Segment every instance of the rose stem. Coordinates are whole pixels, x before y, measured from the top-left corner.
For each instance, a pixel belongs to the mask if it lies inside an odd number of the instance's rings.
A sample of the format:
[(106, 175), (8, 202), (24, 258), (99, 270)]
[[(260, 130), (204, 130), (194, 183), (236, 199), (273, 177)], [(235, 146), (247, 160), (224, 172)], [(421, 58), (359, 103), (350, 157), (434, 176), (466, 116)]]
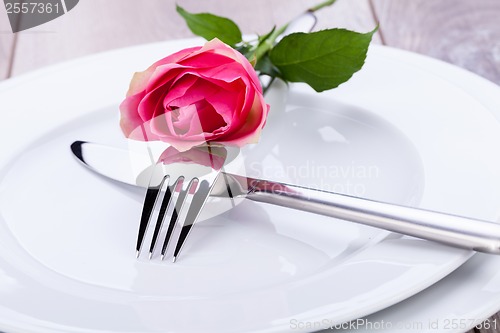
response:
[[(286, 29), (289, 26), (290, 22), (281, 27), (277, 29), (261, 44), (257, 48), (254, 54), (255, 58), (255, 63), (264, 56), (267, 52), (271, 50), (274, 45), (276, 40)], [(313, 7), (309, 8), (306, 12), (313, 13), (322, 9), (323, 8), (333, 5), (337, 0), (326, 0)], [(276, 78), (273, 76), (267, 85), (263, 89), (263, 93), (266, 94), (266, 93)]]
[[(267, 52), (271, 50), (274, 45), (276, 40), (286, 29), (290, 23), (290, 22), (278, 28), (261, 44), (257, 48), (254, 53), (255, 57), (256, 64), (260, 58), (261, 59)], [(306, 12), (313, 13), (325, 7), (333, 5), (337, 0), (326, 0), (313, 7), (309, 8)]]
[(327, 0), (315, 6), (312, 7), (307, 11), (311, 12), (315, 12), (325, 7), (333, 5), (337, 0)]

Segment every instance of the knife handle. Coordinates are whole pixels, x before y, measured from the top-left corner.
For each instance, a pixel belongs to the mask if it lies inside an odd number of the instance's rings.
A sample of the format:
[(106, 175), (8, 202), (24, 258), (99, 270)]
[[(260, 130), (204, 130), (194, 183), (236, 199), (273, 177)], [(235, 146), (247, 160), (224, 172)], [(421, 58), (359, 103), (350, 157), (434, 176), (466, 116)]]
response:
[(500, 224), (453, 215), (381, 202), (293, 185), (256, 179), (251, 179), (249, 183), (251, 189), (246, 197), (254, 201), (272, 204), (341, 219), (379, 228), (423, 239), (434, 241), (456, 247), (492, 254), (500, 254)]

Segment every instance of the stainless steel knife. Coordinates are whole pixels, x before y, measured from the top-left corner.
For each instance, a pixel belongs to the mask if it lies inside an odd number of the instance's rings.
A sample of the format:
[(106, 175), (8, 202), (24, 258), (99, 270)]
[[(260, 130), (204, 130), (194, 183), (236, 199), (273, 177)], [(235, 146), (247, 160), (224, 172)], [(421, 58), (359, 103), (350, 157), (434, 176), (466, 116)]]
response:
[[(492, 254), (500, 254), (500, 224), (464, 217), (386, 203), (340, 194), (288, 184), (246, 177), (224, 172), (215, 185), (211, 195), (217, 197), (242, 198), (281, 206), (350, 221), (445, 244), (456, 247)], [(114, 181), (129, 185), (133, 189), (139, 189), (144, 193), (149, 175), (147, 167), (140, 174), (134, 174), (127, 166), (130, 156), (127, 150), (81, 141), (76, 141), (71, 146), (71, 150), (76, 157), (84, 166), (98, 174)]]

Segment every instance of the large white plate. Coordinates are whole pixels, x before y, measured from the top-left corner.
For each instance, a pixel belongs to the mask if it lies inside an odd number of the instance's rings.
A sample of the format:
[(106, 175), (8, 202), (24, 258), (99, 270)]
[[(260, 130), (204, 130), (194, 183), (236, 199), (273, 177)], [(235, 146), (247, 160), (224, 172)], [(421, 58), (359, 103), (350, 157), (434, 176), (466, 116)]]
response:
[[(328, 318), (330, 323), (341, 322), (374, 312), (406, 298), (439, 280), (466, 260), (471, 253), (407, 238), (400, 238), (375, 229), (275, 207), (245, 203), (222, 216), (199, 225), (187, 244), (182, 260), (173, 265), (133, 260), (133, 246), (141, 203), (124, 192), (87, 173), (74, 163), (67, 148), (73, 139), (93, 140), (118, 145), (124, 144), (116, 125), (115, 103), (123, 97), (130, 74), (166, 54), (196, 42), (191, 40), (152, 45), (112, 52), (42, 70), (1, 84), (0, 100), (7, 108), (0, 127), (2, 143), (2, 180), (0, 184), (1, 240), (0, 328), (13, 332), (178, 331), (279, 331), (292, 329), (291, 321), (317, 321)], [(495, 199), (499, 197), (500, 177), (495, 174), (500, 162), (494, 153), (500, 144), (498, 126), (483, 105), (450, 83), (396, 59), (384, 48), (373, 48), (365, 69), (343, 88), (318, 96), (302, 86), (293, 86), (287, 110), (278, 117), (273, 116), (259, 146), (246, 150), (249, 174), (323, 187), (398, 203), (419, 204), (426, 208), (491, 220), (498, 215)], [(484, 193), (487, 200), (477, 200), (477, 193)]]

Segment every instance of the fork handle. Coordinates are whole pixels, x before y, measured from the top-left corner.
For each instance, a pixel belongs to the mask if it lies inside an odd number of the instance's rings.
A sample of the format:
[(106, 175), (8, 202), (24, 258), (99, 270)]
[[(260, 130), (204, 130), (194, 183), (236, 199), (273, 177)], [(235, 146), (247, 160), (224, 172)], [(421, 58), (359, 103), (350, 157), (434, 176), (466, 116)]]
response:
[(350, 221), (428, 240), (434, 241), (461, 248), (492, 254), (500, 254), (500, 224), (464, 217), (386, 203), (345, 195), (287, 184), (255, 179), (248, 182), (251, 189), (246, 198), (255, 201), (277, 205)]

